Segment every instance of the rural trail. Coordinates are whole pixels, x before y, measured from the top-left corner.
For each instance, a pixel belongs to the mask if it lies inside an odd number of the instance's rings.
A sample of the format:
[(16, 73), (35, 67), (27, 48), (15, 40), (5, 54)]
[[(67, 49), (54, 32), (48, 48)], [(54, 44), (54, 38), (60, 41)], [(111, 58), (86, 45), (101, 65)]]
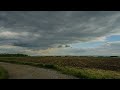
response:
[(0, 62), (0, 66), (4, 67), (8, 72), (9, 74), (9, 79), (78, 79), (75, 77), (71, 76), (62, 74), (59, 72), (53, 70), (41, 68), (31, 66), (27, 65), (23, 65), (15, 64), (8, 63)]

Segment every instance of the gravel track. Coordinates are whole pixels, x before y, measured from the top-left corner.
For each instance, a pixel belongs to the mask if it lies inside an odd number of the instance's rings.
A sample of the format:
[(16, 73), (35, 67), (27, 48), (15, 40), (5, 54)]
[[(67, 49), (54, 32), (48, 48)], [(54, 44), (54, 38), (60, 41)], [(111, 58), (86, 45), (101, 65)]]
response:
[(23, 65), (15, 64), (8, 63), (0, 62), (0, 66), (4, 67), (8, 72), (9, 74), (9, 79), (78, 79), (76, 77), (63, 74), (62, 74), (59, 72), (53, 70), (41, 68), (31, 66), (27, 65)]

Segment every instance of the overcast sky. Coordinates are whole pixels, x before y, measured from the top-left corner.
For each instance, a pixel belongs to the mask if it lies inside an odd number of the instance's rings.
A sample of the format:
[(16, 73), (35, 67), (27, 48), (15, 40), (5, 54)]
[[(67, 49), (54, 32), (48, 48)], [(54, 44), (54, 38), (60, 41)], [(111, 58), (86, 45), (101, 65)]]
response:
[(0, 53), (20, 53), (32, 55), (120, 55), (120, 11), (0, 11)]

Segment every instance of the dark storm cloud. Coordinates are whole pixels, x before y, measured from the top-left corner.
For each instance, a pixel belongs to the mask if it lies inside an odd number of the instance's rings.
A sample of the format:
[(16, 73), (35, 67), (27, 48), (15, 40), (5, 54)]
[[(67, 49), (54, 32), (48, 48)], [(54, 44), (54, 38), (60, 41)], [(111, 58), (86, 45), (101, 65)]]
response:
[(114, 33), (120, 33), (120, 31), (118, 30), (120, 27), (118, 23), (119, 21), (120, 23), (120, 12), (114, 11), (107, 12), (93, 11), (5, 11), (1, 11), (0, 14), (0, 44), (10, 44), (14, 46), (27, 47), (25, 48), (36, 49), (43, 49), (54, 46), (55, 45), (64, 45), (73, 43), (79, 41), (88, 41), (96, 39), (97, 37), (101, 37)]
[(65, 45), (65, 47), (70, 47), (70, 45)]

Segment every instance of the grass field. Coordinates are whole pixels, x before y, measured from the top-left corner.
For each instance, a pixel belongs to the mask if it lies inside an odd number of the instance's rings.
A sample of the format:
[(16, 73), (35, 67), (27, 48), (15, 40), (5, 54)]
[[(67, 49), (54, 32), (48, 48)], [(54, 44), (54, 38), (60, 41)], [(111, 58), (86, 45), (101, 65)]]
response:
[(0, 66), (0, 79), (8, 79), (8, 73), (4, 68)]
[(0, 61), (5, 62), (15, 63), (22, 64), (30, 65), (40, 67), (49, 68), (57, 70), (63, 73), (73, 75), (80, 78), (95, 79), (120, 79), (120, 59), (118, 56), (117, 58), (111, 57), (0, 57)]

